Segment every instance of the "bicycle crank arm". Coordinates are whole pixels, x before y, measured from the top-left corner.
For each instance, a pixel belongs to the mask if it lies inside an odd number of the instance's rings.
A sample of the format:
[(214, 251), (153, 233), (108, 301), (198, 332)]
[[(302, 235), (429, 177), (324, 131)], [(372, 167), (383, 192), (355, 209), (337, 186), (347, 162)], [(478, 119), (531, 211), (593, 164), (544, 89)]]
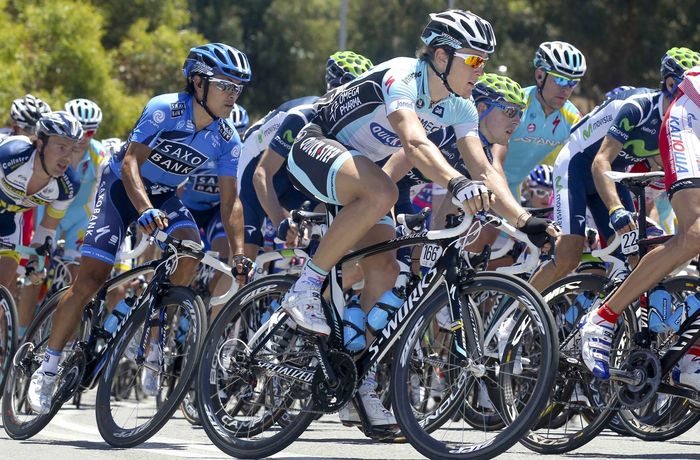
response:
[(610, 368), (610, 380), (624, 383), (635, 386), (640, 385), (644, 381), (645, 377), (643, 373), (639, 370), (627, 371), (619, 369)]
[(675, 386), (664, 383), (661, 383), (657, 391), (659, 393), (671, 395), (680, 397), (688, 399), (694, 401), (700, 401), (700, 392), (699, 392), (688, 387)]

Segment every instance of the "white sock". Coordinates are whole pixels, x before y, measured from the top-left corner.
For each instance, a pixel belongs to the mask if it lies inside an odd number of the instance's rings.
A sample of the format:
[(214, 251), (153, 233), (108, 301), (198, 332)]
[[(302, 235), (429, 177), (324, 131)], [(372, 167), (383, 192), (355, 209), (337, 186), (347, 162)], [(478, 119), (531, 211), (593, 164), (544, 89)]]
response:
[(62, 352), (61, 350), (55, 350), (47, 348), (44, 355), (44, 359), (41, 366), (41, 370), (44, 374), (51, 375), (56, 375), (58, 372), (58, 368)]
[(314, 290), (319, 291), (321, 288), (328, 274), (328, 272), (318, 267), (311, 261), (309, 261), (304, 268), (299, 278), (296, 282), (293, 288), (294, 291), (299, 291)]

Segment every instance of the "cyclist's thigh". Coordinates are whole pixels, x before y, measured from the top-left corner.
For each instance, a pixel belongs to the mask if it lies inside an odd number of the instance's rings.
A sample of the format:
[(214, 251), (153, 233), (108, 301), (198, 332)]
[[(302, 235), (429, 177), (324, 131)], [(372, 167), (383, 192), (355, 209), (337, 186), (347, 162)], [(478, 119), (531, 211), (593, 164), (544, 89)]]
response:
[[(19, 245), (21, 243), (22, 231), (22, 215), (18, 213), (0, 213), (0, 241), (7, 244)], [(16, 280), (17, 275), (16, 271), (20, 260), (20, 254), (16, 251), (0, 249), (0, 284), (8, 288), (13, 287)]]
[(561, 227), (564, 235), (574, 234), (581, 236), (585, 235), (586, 211), (586, 180), (580, 177), (590, 173), (590, 161), (581, 153), (575, 154), (569, 151), (567, 143), (561, 150), (554, 167), (555, 192), (554, 215), (557, 222)]

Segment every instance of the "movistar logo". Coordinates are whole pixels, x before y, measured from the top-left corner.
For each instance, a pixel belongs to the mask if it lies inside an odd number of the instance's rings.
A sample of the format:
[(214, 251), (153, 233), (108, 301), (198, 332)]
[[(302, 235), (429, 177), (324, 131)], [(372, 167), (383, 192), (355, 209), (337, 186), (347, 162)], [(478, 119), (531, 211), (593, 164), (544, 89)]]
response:
[(633, 126), (627, 118), (626, 117), (621, 120), (620, 124), (623, 129), (628, 132), (632, 130)]
[(295, 139), (291, 130), (287, 129), (283, 134), (283, 137), (288, 143), (293, 144)]
[(640, 139), (634, 139), (627, 142), (623, 145), (623, 150), (625, 150), (629, 147), (631, 147), (631, 152), (634, 156), (638, 158), (642, 158), (654, 156), (660, 153), (658, 148), (653, 150), (647, 150), (644, 140)]
[(562, 190), (563, 186), (560, 183), (562, 178), (560, 177), (562, 176), (557, 176), (555, 179), (555, 188), (557, 193), (558, 193)]
[(592, 125), (589, 125), (588, 127), (583, 130), (583, 138), (586, 140), (590, 137), (593, 129)]

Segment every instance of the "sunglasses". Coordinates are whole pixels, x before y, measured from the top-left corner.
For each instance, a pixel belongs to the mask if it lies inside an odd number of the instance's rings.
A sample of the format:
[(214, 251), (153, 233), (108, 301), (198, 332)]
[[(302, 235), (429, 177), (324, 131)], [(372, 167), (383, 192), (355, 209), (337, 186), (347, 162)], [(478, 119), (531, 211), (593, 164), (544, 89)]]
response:
[(523, 197), (527, 200), (531, 199), (534, 196), (541, 198), (550, 197), (552, 193), (552, 190), (543, 188), (532, 188), (527, 190), (523, 193)]
[(580, 79), (571, 79), (552, 73), (548, 73), (553, 79), (555, 83), (559, 86), (569, 88), (574, 88), (579, 84)]
[(233, 92), (239, 95), (242, 93), (244, 85), (225, 80), (212, 77), (209, 77), (209, 82), (214, 84), (220, 90), (224, 92)]
[(516, 117), (522, 118), (523, 112), (523, 108), (518, 106), (508, 105), (503, 104), (499, 102), (493, 101), (492, 105), (500, 110), (505, 114), (507, 118), (512, 119)]
[(478, 55), (463, 53), (455, 52), (454, 55), (464, 60), (465, 64), (475, 69), (482, 68), (484, 67), (485, 63), (488, 59)]

